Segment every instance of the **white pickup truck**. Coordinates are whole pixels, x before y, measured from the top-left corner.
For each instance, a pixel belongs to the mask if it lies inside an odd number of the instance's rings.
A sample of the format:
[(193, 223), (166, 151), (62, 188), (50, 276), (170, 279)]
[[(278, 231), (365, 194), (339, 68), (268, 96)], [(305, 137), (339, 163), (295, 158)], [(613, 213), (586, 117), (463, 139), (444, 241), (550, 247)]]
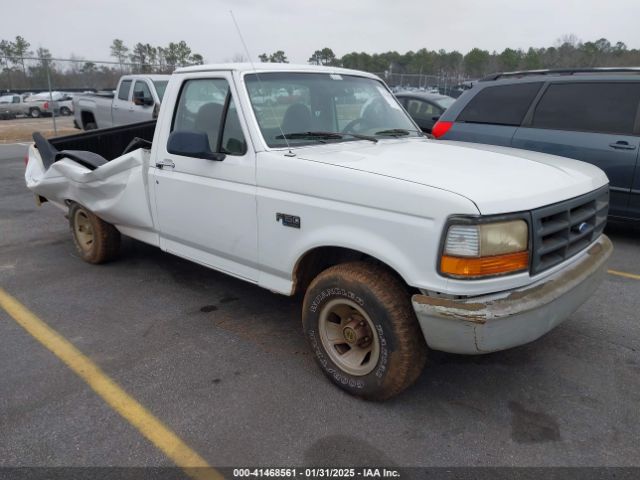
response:
[(170, 75), (125, 75), (120, 78), (115, 94), (107, 93), (102, 93), (75, 95), (73, 101), (74, 120), (77, 127), (86, 130), (96, 129), (141, 122), (156, 118)]
[(533, 152), (483, 145), (434, 141), (422, 134), (382, 81), (372, 74), (338, 68), (268, 64), (257, 65), (229, 64), (182, 68), (171, 76), (157, 122), (150, 122), (50, 140), (34, 133), (35, 145), (30, 147), (25, 181), (39, 202), (50, 201), (67, 213), (73, 240), (82, 259), (97, 264), (117, 257), (120, 233), (283, 295), (303, 294), (302, 327), (320, 367), (335, 384), (353, 394), (370, 399), (390, 398), (411, 384), (420, 375), (429, 349), (465, 354), (494, 352), (531, 342), (553, 329), (588, 299), (602, 279), (613, 246), (603, 233), (608, 209), (608, 179), (600, 169), (586, 163)]
[(48, 93), (37, 96), (26, 96), (15, 94), (7, 95), (0, 97), (0, 112), (3, 112), (14, 118), (18, 115), (27, 116), (34, 118), (38, 118), (44, 116), (59, 115), (59, 104), (55, 100), (51, 102)]

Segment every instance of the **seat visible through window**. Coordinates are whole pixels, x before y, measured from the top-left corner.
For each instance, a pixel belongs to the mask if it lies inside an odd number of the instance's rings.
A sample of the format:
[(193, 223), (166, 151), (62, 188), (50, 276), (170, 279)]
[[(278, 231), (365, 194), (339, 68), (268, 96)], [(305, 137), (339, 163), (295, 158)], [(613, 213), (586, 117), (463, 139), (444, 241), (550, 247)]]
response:
[(229, 106), (226, 121), (224, 128), (222, 143), (222, 148), (223, 152), (233, 155), (243, 155), (246, 153), (247, 147), (236, 108), (233, 99)]
[(281, 126), (283, 133), (290, 133), (310, 131), (312, 130), (312, 117), (310, 109), (305, 105), (301, 103), (295, 103), (286, 110)]
[(216, 103), (207, 103), (200, 107), (196, 116), (194, 127), (194, 131), (203, 132), (207, 134), (211, 151), (216, 151), (219, 131), (223, 108), (223, 105)]

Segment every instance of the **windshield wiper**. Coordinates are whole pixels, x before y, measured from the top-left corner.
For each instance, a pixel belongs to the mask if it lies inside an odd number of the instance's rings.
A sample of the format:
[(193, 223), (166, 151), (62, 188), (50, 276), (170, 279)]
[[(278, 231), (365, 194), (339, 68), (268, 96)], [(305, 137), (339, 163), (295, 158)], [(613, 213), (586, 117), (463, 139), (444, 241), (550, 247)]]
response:
[(372, 136), (350, 133), (329, 132), (321, 131), (309, 131), (305, 132), (298, 132), (282, 134), (275, 137), (277, 139), (303, 139), (307, 138), (328, 140), (333, 139), (341, 139), (345, 136), (349, 136), (354, 138), (371, 141), (377, 143), (379, 140)]
[(397, 128), (395, 129), (382, 130), (375, 133), (375, 135), (384, 135), (398, 137), (402, 136), (406, 136), (413, 132), (418, 134), (422, 136), (423, 132), (416, 130), (410, 130)]

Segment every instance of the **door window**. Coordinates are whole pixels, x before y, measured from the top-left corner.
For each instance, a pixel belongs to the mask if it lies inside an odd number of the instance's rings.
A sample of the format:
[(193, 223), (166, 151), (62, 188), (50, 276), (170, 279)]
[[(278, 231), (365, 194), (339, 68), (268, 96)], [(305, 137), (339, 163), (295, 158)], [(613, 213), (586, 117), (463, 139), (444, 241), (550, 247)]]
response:
[(409, 99), (407, 103), (407, 110), (410, 115), (415, 119), (421, 121), (433, 121), (433, 117), (436, 116), (441, 115), (442, 111), (436, 107), (432, 104), (424, 101), (413, 99)]
[(133, 99), (134, 98), (152, 99), (152, 95), (150, 90), (146, 82), (137, 80), (134, 85)]
[(633, 135), (640, 97), (640, 83), (629, 83), (600, 82), (598, 83), (565, 83), (551, 84), (545, 92), (540, 101), (533, 116), (532, 127), (539, 128)]
[(209, 140), (209, 147), (212, 152), (220, 152), (232, 155), (243, 155), (246, 151), (246, 142), (243, 134), (235, 105), (231, 96), (228, 82), (223, 79), (195, 79), (186, 81), (183, 85), (176, 108), (172, 127), (172, 131), (186, 131), (206, 133)]
[(472, 123), (483, 123), (500, 125), (519, 126), (528, 110), (531, 103), (542, 86), (541, 82), (526, 83), (494, 86), (484, 88), (471, 100), (458, 117), (457, 120)]
[(231, 97), (225, 121), (221, 146), (222, 152), (231, 155), (243, 155), (247, 152), (247, 147), (242, 130), (236, 107), (232, 98)]
[(123, 80), (120, 85), (118, 92), (118, 99), (127, 101), (129, 97), (129, 92), (131, 87), (132, 81), (130, 80)]

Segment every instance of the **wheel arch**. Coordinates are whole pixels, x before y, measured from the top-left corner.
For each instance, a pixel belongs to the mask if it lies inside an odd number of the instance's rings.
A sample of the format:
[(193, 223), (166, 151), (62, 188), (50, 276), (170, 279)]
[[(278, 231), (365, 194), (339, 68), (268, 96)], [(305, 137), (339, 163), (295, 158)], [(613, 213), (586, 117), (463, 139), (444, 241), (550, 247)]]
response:
[(383, 261), (371, 252), (367, 252), (361, 249), (336, 245), (323, 245), (310, 248), (300, 255), (294, 265), (292, 275), (292, 295), (303, 293), (315, 277), (324, 270), (338, 264), (354, 261), (364, 261), (380, 265), (399, 278), (408, 289), (414, 290), (408, 283), (402, 274), (392, 265), (387, 261)]
[(82, 128), (84, 129), (88, 123), (96, 123), (95, 116), (92, 111), (82, 110), (81, 113)]

